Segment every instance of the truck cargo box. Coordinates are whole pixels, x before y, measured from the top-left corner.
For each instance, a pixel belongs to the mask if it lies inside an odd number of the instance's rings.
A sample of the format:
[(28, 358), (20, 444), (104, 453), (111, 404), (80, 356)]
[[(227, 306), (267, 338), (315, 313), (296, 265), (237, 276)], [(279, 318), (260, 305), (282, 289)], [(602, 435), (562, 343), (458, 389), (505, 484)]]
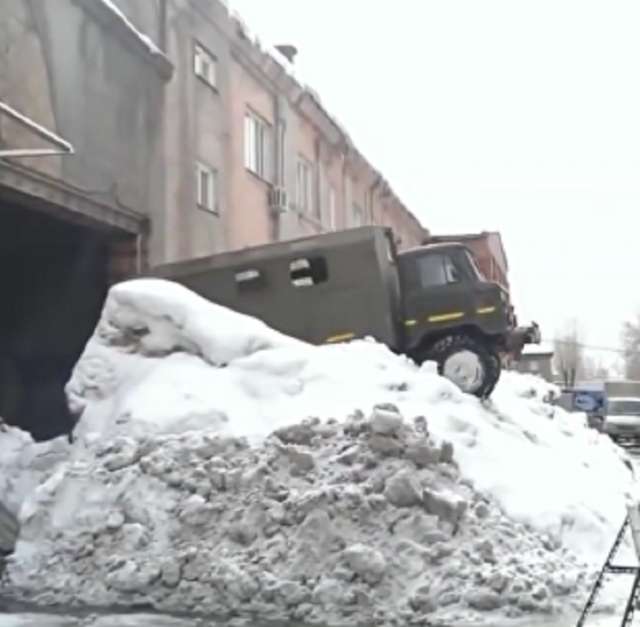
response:
[(260, 319), (277, 330), (315, 344), (330, 343), (371, 336), (393, 348), (398, 347), (400, 340), (401, 301), (396, 252), (391, 229), (371, 226), (358, 228), (219, 254), (203, 258), (159, 266), (152, 271), (153, 276), (176, 281), (211, 301)]

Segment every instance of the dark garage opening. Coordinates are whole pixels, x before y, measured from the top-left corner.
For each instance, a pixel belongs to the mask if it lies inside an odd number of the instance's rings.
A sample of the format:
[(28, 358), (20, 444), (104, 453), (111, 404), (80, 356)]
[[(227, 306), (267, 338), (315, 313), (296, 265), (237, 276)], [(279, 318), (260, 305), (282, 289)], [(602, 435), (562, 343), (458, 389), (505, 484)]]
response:
[(109, 241), (104, 232), (77, 225), (22, 207), (13, 207), (0, 204), (0, 411), (0, 416), (5, 422), (29, 431), (36, 440), (45, 440), (70, 432), (75, 422), (67, 407), (64, 388), (73, 368), (97, 322), (106, 293), (108, 282)]

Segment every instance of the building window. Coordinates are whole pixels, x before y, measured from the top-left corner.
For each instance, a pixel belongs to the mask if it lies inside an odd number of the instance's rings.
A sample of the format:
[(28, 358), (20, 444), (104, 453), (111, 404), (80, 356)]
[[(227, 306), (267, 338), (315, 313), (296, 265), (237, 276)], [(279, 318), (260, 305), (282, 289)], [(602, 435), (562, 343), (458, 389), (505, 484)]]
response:
[(303, 157), (299, 157), (297, 165), (296, 186), (296, 205), (299, 211), (310, 213), (312, 206), (312, 168), (310, 162)]
[(212, 212), (217, 212), (217, 172), (211, 168), (201, 163), (196, 163), (196, 170), (197, 206)]
[(249, 111), (245, 116), (244, 132), (245, 166), (248, 170), (252, 172), (261, 178), (269, 180), (267, 169), (269, 143), (269, 125), (262, 119)]
[(196, 75), (211, 87), (217, 88), (217, 58), (200, 45), (196, 43), (194, 49), (194, 71)]

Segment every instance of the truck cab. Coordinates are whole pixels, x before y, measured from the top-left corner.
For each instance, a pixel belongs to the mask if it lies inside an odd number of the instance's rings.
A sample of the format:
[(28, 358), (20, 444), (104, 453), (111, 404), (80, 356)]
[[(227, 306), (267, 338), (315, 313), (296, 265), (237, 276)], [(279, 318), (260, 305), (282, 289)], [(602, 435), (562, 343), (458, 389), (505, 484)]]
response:
[(403, 306), (405, 351), (417, 361), (433, 360), (438, 363), (441, 374), (451, 379), (465, 391), (483, 396), (490, 394), (499, 377), (503, 355), (518, 353), (526, 343), (541, 341), (536, 325), (526, 329), (518, 329), (508, 293), (497, 283), (487, 281), (480, 271), (470, 250), (461, 243), (447, 243), (422, 246), (399, 254), (398, 259)]

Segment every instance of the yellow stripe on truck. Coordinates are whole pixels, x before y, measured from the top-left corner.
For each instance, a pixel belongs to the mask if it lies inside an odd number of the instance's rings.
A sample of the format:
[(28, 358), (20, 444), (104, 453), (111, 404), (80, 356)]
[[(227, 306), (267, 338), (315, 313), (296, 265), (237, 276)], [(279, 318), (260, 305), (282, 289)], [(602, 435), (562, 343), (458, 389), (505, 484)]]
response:
[(428, 317), (428, 322), (444, 322), (459, 319), (464, 317), (464, 312), (452, 312), (444, 314), (432, 315)]
[(330, 337), (326, 339), (326, 343), (336, 343), (355, 338), (355, 333), (341, 333), (343, 334), (338, 334)]
[(477, 311), (478, 314), (488, 314), (492, 313), (496, 311), (496, 307), (494, 306), (490, 306), (486, 307), (478, 308)]

